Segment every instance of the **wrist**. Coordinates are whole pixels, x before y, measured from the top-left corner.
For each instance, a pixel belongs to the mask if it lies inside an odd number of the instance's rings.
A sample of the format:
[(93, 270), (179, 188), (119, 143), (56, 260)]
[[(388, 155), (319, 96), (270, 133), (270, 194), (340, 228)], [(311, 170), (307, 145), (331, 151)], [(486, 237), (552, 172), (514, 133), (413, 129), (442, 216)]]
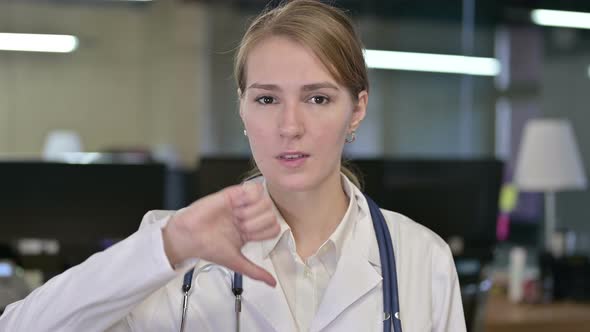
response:
[(174, 268), (184, 261), (187, 257), (182, 254), (183, 250), (181, 248), (180, 242), (182, 241), (179, 237), (179, 233), (177, 230), (177, 216), (175, 213), (171, 218), (167, 224), (162, 228), (162, 234), (164, 247), (164, 251), (172, 268)]

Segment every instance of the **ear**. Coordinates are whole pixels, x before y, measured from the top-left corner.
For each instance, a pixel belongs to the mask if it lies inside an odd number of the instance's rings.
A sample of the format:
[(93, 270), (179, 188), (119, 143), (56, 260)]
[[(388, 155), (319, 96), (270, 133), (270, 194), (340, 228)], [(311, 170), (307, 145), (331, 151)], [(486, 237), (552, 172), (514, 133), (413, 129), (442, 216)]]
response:
[(368, 102), (368, 94), (366, 90), (362, 90), (359, 94), (357, 99), (358, 101), (354, 108), (351, 119), (350, 128), (351, 131), (355, 131), (360, 125), (365, 116)]

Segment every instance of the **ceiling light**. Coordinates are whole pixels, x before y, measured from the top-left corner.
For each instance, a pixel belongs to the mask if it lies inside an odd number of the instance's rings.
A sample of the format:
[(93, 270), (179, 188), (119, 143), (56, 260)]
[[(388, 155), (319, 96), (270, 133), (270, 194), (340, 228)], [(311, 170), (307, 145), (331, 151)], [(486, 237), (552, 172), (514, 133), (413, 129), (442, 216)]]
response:
[(493, 58), (475, 57), (452, 55), (420, 53), (374, 50), (365, 50), (365, 59), (369, 68), (382, 69), (433, 72), (463, 74), (472, 75), (495, 76), (499, 74), (500, 70), (500, 64), (498, 60)]
[(584, 29), (590, 29), (590, 13), (566, 11), (537, 9), (531, 12), (531, 18), (534, 23), (539, 25), (560, 27)]
[(78, 38), (74, 36), (68, 35), (36, 34), (12, 33), (0, 33), (0, 50), (11, 51), (40, 52), (71, 53), (78, 47)]

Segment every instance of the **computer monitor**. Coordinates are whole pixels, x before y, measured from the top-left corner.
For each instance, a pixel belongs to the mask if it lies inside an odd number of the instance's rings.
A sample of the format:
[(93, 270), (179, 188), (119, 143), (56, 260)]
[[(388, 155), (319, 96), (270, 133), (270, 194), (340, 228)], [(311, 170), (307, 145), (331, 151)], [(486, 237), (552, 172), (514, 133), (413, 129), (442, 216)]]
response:
[(19, 239), (27, 238), (50, 239), (57, 240), (62, 249), (60, 254), (68, 257), (65, 264), (75, 264), (97, 250), (103, 249), (110, 244), (128, 236), (137, 230), (144, 214), (150, 210), (162, 208), (164, 203), (164, 189), (165, 167), (158, 164), (78, 164), (35, 162), (0, 162), (0, 243), (15, 246)]
[(250, 158), (246, 157), (213, 156), (209, 157), (204, 157), (200, 159), (196, 172), (197, 185), (196, 185), (199, 198), (200, 197), (216, 192), (226, 187), (237, 184), (243, 181), (247, 173), (253, 166)]
[(494, 159), (445, 160), (393, 159), (391, 160), (354, 160), (353, 164), (359, 168), (364, 176), (365, 190), (381, 207), (401, 213), (433, 230), (446, 241), (453, 239), (461, 241), (463, 245), (462, 255), (475, 257), (484, 260), (492, 259), (492, 251), (496, 242), (496, 226), (499, 194), (502, 178), (502, 162)]

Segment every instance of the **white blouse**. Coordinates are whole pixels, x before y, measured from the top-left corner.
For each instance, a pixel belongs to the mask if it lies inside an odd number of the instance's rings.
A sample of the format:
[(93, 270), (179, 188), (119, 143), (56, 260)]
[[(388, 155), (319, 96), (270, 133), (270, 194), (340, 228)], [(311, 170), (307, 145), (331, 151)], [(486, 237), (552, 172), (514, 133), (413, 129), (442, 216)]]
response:
[(308, 331), (311, 323), (317, 311), (326, 289), (332, 276), (335, 272), (342, 248), (349, 236), (357, 216), (359, 208), (356, 197), (353, 193), (350, 182), (343, 179), (342, 183), (349, 201), (347, 211), (333, 233), (318, 249), (315, 253), (303, 261), (298, 254), (294, 238), (289, 226), (275, 207), (275, 211), (281, 228), (279, 235), (275, 238), (263, 242), (262, 246), (265, 256), (269, 256), (277, 273), (277, 280), (283, 291), (299, 331)]

